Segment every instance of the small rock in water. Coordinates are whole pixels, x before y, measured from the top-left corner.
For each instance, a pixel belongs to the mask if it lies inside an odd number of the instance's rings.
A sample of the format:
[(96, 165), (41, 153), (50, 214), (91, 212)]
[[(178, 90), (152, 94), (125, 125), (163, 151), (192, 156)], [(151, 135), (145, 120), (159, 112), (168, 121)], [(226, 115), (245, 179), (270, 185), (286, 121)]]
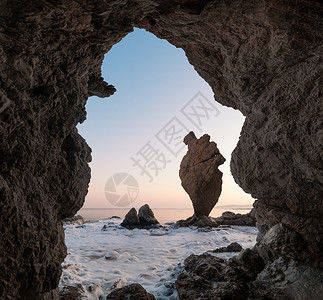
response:
[(239, 252), (243, 249), (241, 245), (236, 242), (230, 244), (226, 247), (224, 247), (218, 248), (212, 251), (214, 253), (232, 252)]
[(84, 224), (84, 220), (82, 216), (80, 215), (76, 215), (70, 218), (66, 218), (62, 220), (64, 225), (68, 225), (75, 224), (81, 226)]
[(108, 295), (106, 299), (109, 300), (119, 300), (123, 299), (132, 300), (155, 300), (156, 298), (151, 294), (146, 291), (140, 284), (136, 283), (137, 284), (131, 284), (121, 288), (119, 288), (115, 290)]
[(196, 226), (200, 228), (207, 228), (218, 227), (218, 225), (214, 218), (207, 216), (201, 216), (199, 217), (195, 215), (192, 216), (185, 220), (180, 220), (176, 222), (175, 226), (182, 227)]
[(60, 290), (59, 295), (59, 299), (62, 300), (80, 300), (84, 299), (84, 289), (82, 285), (80, 284), (75, 285), (77, 286), (65, 286)]
[(159, 223), (155, 217), (153, 212), (150, 208), (148, 204), (146, 204), (139, 208), (139, 214), (137, 214), (137, 212), (135, 208), (131, 208), (127, 214), (126, 214), (121, 226), (125, 227), (129, 229), (137, 228), (141, 229), (142, 228), (147, 229), (156, 227)]
[(137, 211), (134, 207), (129, 210), (129, 211), (125, 216), (125, 217), (122, 223), (121, 222), (121, 226), (129, 228), (136, 228), (141, 226), (138, 216)]
[(159, 223), (155, 217), (153, 212), (149, 206), (150, 205), (146, 204), (141, 207), (140, 207), (138, 215), (141, 225), (152, 225), (159, 224)]
[(249, 213), (245, 214), (236, 214), (232, 212), (228, 211), (223, 212), (223, 213), (220, 217), (216, 218), (215, 217), (216, 222), (220, 225), (228, 225), (247, 226), (256, 226), (256, 221), (254, 209), (252, 209)]

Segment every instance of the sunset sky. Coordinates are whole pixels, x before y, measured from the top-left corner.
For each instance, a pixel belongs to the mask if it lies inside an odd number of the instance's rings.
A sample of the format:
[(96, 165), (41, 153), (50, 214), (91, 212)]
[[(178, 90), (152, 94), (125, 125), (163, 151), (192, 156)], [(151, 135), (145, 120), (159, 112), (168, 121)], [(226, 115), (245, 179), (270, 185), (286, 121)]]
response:
[[(198, 138), (205, 133), (211, 135), (211, 140), (216, 142), (220, 151), (227, 161), (219, 168), (223, 173), (223, 190), (218, 205), (243, 204), (251, 204), (254, 200), (236, 184), (230, 172), (230, 156), (238, 140), (244, 118), (240, 112), (223, 106), (215, 102), (212, 90), (189, 63), (183, 51), (143, 30), (136, 29), (107, 53), (102, 68), (103, 76), (108, 83), (114, 85), (118, 91), (112, 96), (104, 99), (90, 97), (87, 104), (87, 120), (78, 127), (80, 133), (87, 141), (92, 150), (93, 160), (91, 164), (92, 176), (84, 208), (109, 208), (115, 207), (105, 195), (106, 184), (110, 177), (119, 173), (127, 173), (134, 177), (139, 187), (139, 192), (135, 201), (125, 207), (138, 206), (147, 203), (154, 208), (191, 208), (191, 201), (181, 186), (178, 174), (180, 162), (186, 151), (186, 147), (181, 141), (181, 135), (185, 136), (185, 132), (193, 130)], [(116, 195), (122, 190), (119, 185)], [(147, 155), (151, 153), (149, 161)], [(169, 134), (173, 129), (173, 135)]]

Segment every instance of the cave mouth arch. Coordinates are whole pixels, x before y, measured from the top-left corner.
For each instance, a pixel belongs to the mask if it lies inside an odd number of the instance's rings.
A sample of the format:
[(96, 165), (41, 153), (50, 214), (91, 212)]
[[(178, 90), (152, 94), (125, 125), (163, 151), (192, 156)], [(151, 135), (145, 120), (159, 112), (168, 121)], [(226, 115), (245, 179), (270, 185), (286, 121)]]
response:
[[(323, 247), (323, 216), (322, 201), (323, 187), (322, 162), (322, 47), (322, 2), (312, 0), (296, 1), (203, 1), (187, 0), (165, 1), (156, 0), (138, 1), (83, 1), (61, 1), (55, 4), (51, 1), (1, 1), (0, 8), (0, 65), (1, 160), (0, 194), (1, 198), (0, 275), (0, 296), (5, 299), (58, 299), (57, 287), (61, 272), (61, 264), (66, 254), (61, 219), (74, 214), (83, 204), (90, 177), (90, 149), (74, 127), (85, 118), (85, 106), (88, 96), (98, 94), (107, 96), (115, 90), (101, 79), (101, 66), (105, 53), (136, 26), (145, 29), (185, 51), (189, 61), (212, 88), (218, 102), (241, 111), (246, 118), (238, 144), (232, 155), (231, 168), (234, 178), (243, 189), (258, 199), (255, 206), (259, 231), (257, 252), (264, 260), (267, 269), (286, 276), (304, 270), (313, 277), (313, 268), (321, 272)], [(296, 282), (287, 284), (273, 280), (273, 275), (265, 272), (259, 277), (260, 291), (276, 289), (286, 298), (320, 299), (320, 288), (300, 275)], [(297, 288), (299, 280), (303, 280), (302, 286), (310, 287), (303, 290)]]
[[(163, 140), (161, 130), (167, 126), (177, 126), (182, 133), (178, 137), (181, 141), (187, 132), (194, 129), (198, 136), (207, 133), (211, 135), (211, 139), (216, 141), (227, 162), (222, 169), (224, 173), (222, 195), (218, 206), (234, 205), (239, 208), (251, 207), (253, 200), (238, 187), (231, 176), (229, 165), (231, 153), (236, 145), (244, 119), (238, 111), (216, 104), (212, 90), (188, 62), (183, 51), (174, 47), (167, 42), (142, 29), (135, 28), (133, 32), (127, 35), (106, 54), (102, 66), (102, 77), (117, 88), (117, 93), (106, 99), (89, 98), (87, 105), (87, 120), (78, 127), (79, 133), (86, 139), (92, 150), (91, 181), (84, 208), (127, 208), (132, 206), (139, 207), (147, 202), (152, 208), (187, 209), (192, 208), (189, 198), (181, 186), (178, 174), (180, 162), (186, 150), (184, 144), (172, 145)], [(114, 195), (104, 191), (105, 182), (118, 172), (126, 172), (134, 176), (140, 186), (140, 195), (136, 202), (123, 206), (115, 200)], [(144, 174), (140, 168), (148, 166), (134, 166), (133, 160), (144, 159), (137, 152), (149, 145), (152, 151), (156, 151), (165, 157), (167, 163), (156, 166), (161, 169), (157, 171), (147, 169)], [(222, 213), (217, 207), (212, 216), (217, 217)], [(200, 107), (201, 103), (207, 107), (206, 116)], [(80, 213), (90, 217), (88, 210), (82, 209)], [(189, 105), (197, 111), (196, 117), (193, 115)], [(168, 192), (164, 193), (166, 185)]]

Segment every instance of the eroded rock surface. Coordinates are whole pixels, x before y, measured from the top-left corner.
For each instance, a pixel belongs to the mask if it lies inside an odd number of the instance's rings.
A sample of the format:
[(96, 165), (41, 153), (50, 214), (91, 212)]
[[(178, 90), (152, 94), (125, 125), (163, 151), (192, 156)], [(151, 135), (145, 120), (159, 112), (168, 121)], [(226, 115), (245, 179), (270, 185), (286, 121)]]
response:
[(249, 283), (256, 279), (257, 274), (263, 269), (264, 265), (263, 261), (256, 252), (249, 249), (244, 249), (238, 256), (234, 257), (228, 261), (206, 253), (199, 255), (191, 255), (184, 261), (185, 271), (179, 275), (176, 282), (176, 286), (180, 299), (239, 299), (247, 300), (252, 294)]
[(206, 134), (199, 139), (197, 139), (194, 133), (190, 132), (184, 139), (184, 143), (188, 146), (188, 151), (181, 161), (179, 174), (183, 188), (189, 195), (193, 205), (194, 211), (194, 215), (197, 217), (205, 216), (207, 217), (217, 202), (222, 190), (222, 172), (218, 170), (218, 166), (224, 163), (225, 159), (219, 151), (215, 142), (210, 142), (210, 136)]
[[(83, 204), (90, 176), (90, 149), (77, 132), (76, 125), (86, 119), (85, 105), (88, 95), (108, 96), (114, 92), (114, 88), (102, 80), (100, 67), (105, 53), (135, 27), (144, 28), (184, 50), (193, 67), (211, 86), (218, 102), (241, 111), (246, 118), (237, 147), (232, 155), (231, 166), (232, 174), (239, 185), (258, 200), (255, 206), (260, 243), (273, 226), (282, 224), (288, 231), (282, 231), (281, 243), (288, 243), (288, 236), (292, 231), (303, 240), (303, 246), (293, 250), (293, 258), (285, 257), (284, 247), (275, 251), (278, 261), (266, 260), (266, 270), (275, 270), (275, 274), (288, 275), (290, 269), (304, 279), (321, 273), (323, 261), (323, 185), (322, 152), (323, 147), (322, 54), (322, 2), (313, 0), (253, 1), (137, 0), (87, 1), (35, 1), (16, 0), (0, 2), (0, 248), (0, 299), (57, 299), (61, 264), (66, 254), (61, 218), (73, 216)], [(267, 282), (272, 290), (279, 286), (280, 281), (269, 279), (275, 276), (268, 271)], [(290, 284), (290, 293), (297, 291), (296, 285)], [(265, 291), (265, 283), (259, 285), (259, 291)], [(311, 289), (303, 288), (305, 295)]]

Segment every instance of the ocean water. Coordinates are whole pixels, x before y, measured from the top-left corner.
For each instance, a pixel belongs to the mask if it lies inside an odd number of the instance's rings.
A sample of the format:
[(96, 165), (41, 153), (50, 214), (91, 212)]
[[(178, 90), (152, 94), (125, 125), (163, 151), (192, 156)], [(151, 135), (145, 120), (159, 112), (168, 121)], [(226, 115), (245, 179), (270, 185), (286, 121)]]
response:
[[(77, 214), (81, 214), (86, 221), (97, 221), (114, 216), (117, 216), (123, 219), (125, 215), (129, 210), (130, 208), (123, 209), (119, 208), (82, 208)], [(161, 224), (165, 224), (167, 222), (174, 222), (183, 219), (185, 219), (193, 215), (193, 209), (178, 209), (156, 208), (152, 208), (153, 211), (156, 218)], [(220, 207), (215, 207), (211, 212), (210, 216), (215, 217), (221, 216), (224, 211), (231, 211), (235, 213), (239, 213), (244, 214), (249, 212), (252, 207), (248, 206), (243, 207), (241, 206), (224, 206)]]
[[(226, 246), (233, 242), (237, 242), (245, 248), (254, 246), (256, 239), (257, 231), (256, 227), (236, 226), (206, 230), (201, 230), (195, 227), (183, 228), (175, 228), (169, 225), (156, 229), (139, 229), (129, 230), (120, 226), (121, 219), (108, 218), (97, 222), (86, 223), (82, 226), (73, 225), (64, 225), (65, 237), (68, 254), (62, 265), (63, 272), (61, 277), (60, 288), (64, 286), (81, 284), (84, 290), (84, 299), (95, 300), (103, 300), (114, 289), (133, 283), (139, 283), (159, 300), (178, 300), (178, 295), (174, 284), (177, 277), (183, 270), (183, 260), (191, 254), (199, 254)], [(191, 211), (184, 212), (180, 210), (171, 214), (169, 212), (156, 210), (156, 215), (161, 220), (178, 219), (179, 215), (184, 217), (191, 215)], [(211, 254), (226, 259), (230, 258), (236, 254), (231, 252)], [(100, 214), (92, 213), (92, 217), (102, 218), (100, 210)], [(113, 215), (121, 215), (113, 209)], [(112, 212), (103, 212), (107, 214)]]

